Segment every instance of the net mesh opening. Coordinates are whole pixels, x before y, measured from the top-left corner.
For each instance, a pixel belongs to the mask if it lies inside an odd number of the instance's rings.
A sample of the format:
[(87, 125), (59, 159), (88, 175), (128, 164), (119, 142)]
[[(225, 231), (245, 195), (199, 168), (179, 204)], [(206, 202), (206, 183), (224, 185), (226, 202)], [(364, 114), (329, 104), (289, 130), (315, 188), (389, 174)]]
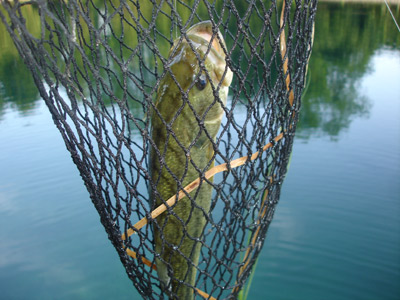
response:
[(278, 200), (290, 157), (312, 45), (316, 0), (292, 1), (178, 1), (105, 1), (101, 0), (81, 1), (9, 1), (1, 1), (0, 16), (28, 68), (77, 167), (105, 229), (135, 287), (145, 299), (214, 299), (237, 298), (246, 281), (262, 248)]

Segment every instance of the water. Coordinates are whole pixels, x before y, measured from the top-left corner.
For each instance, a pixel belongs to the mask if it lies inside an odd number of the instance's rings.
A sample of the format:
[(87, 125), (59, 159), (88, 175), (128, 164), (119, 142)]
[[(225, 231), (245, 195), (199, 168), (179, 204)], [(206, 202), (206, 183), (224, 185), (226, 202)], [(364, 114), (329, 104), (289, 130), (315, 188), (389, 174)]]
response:
[[(305, 98), (289, 171), (283, 186), (281, 198), (256, 270), (248, 299), (398, 299), (400, 295), (400, 152), (400, 36), (384, 6), (337, 5), (320, 3), (316, 31), (316, 40), (310, 67), (310, 84)], [(15, 60), (15, 50), (3, 43), (0, 49), (0, 299), (140, 299), (125, 272), (112, 245), (108, 240), (82, 181), (44, 104), (40, 99), (20, 61)]]
[[(371, 72), (363, 76), (358, 89), (360, 93), (367, 95), (372, 104), (368, 117), (354, 119), (346, 130), (333, 140), (329, 136), (315, 137), (305, 141), (297, 139), (295, 143), (291, 167), (284, 185), (280, 203), (268, 234), (267, 243), (260, 259), (264, 266), (258, 268), (251, 299), (264, 296), (275, 299), (397, 299), (400, 295), (400, 250), (400, 206), (399, 202), (400, 182), (400, 126), (399, 122), (400, 104), (400, 90), (397, 81), (400, 75), (400, 52), (378, 51), (371, 58)], [(264, 286), (263, 290), (257, 290), (256, 285)]]

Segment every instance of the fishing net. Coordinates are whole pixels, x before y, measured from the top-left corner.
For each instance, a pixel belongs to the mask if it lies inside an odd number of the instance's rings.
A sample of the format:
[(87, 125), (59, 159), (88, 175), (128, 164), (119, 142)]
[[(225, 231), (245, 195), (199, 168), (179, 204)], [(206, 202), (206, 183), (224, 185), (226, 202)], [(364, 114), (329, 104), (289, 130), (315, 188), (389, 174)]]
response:
[(217, 299), (238, 297), (254, 265), (262, 246), (277, 203), (290, 156), (312, 44), (316, 0), (288, 1), (186, 1), (176, 0), (120, 1), (84, 0), (46, 1), (6, 1), (1, 1), (0, 16), (28, 68), (77, 167), (110, 240), (116, 249), (129, 277), (141, 295), (147, 299)]

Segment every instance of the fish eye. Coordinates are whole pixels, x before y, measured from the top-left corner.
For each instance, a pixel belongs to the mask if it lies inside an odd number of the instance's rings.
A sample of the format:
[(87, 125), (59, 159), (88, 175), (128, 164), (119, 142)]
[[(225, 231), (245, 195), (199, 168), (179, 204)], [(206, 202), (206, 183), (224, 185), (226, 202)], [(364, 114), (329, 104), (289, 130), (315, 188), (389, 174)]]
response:
[(203, 75), (200, 75), (196, 82), (196, 86), (198, 90), (202, 90), (206, 87), (207, 83), (207, 79), (205, 75), (206, 74), (201, 74)]

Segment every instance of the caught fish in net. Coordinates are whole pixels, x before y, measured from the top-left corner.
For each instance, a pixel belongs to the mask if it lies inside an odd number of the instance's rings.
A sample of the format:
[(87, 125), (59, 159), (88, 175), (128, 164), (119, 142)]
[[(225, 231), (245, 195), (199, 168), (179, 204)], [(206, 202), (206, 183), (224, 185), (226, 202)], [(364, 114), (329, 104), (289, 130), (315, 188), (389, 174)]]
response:
[[(292, 1), (202, 1), (198, 0), (134, 1), (77, 0), (53, 1), (5, 1), (1, 2), (0, 16), (28, 68), (77, 167), (110, 240), (135, 287), (145, 299), (221, 299), (238, 297), (262, 248), (277, 203), (291, 153), (313, 39), (316, 0)], [(36, 19), (39, 28), (30, 26), (27, 16)]]

